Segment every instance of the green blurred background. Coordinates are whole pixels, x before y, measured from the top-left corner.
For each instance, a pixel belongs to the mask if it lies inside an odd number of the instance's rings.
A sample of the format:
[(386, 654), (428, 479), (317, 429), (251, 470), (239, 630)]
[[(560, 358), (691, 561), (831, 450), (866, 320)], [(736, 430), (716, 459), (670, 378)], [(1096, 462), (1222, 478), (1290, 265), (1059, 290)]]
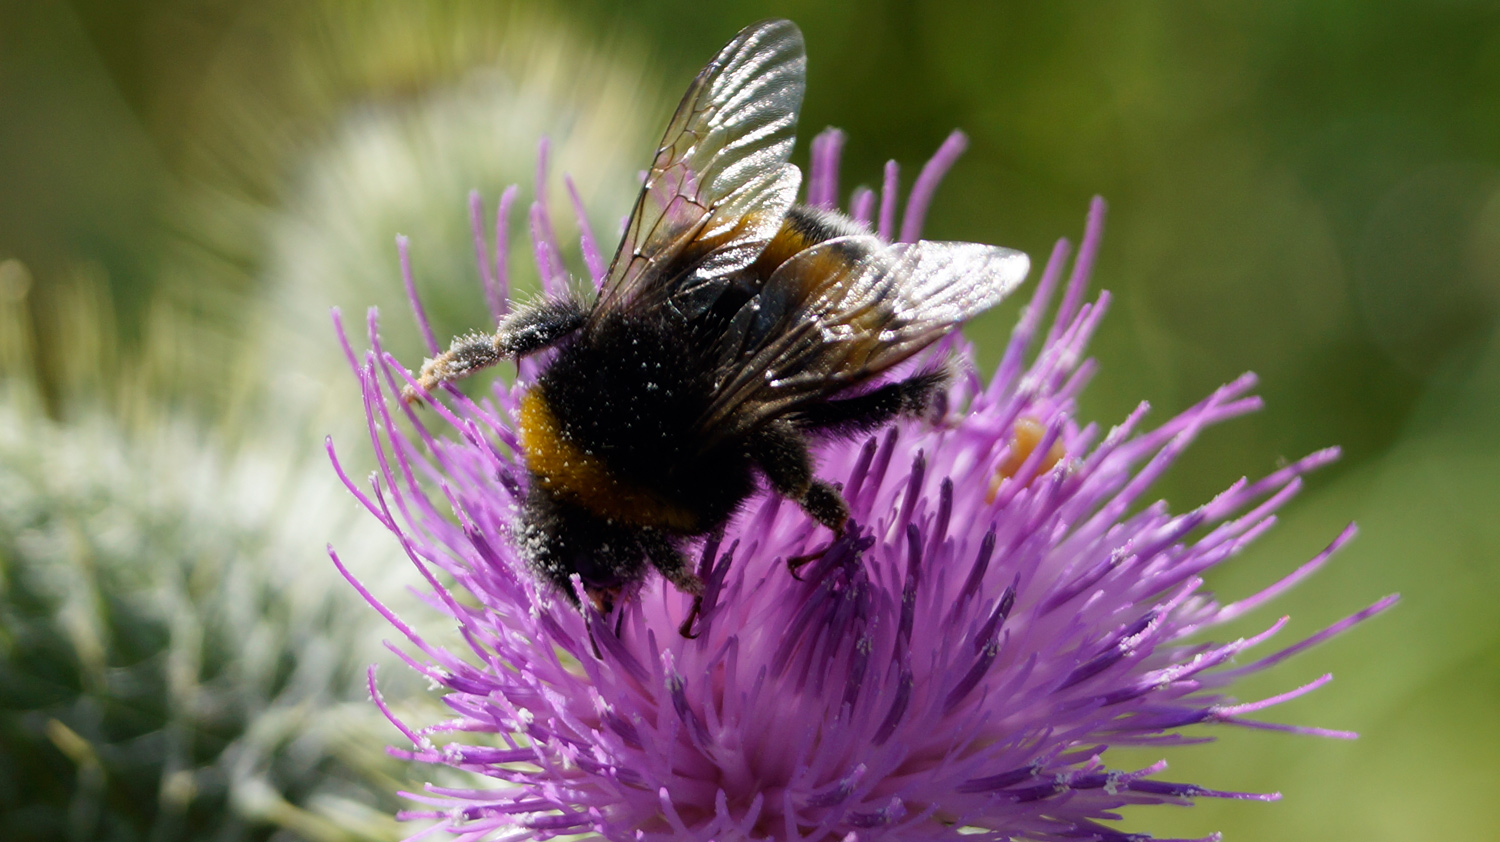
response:
[[(321, 472), (321, 434), (348, 431), (360, 413), (326, 323), (327, 306), (384, 305), (392, 350), (415, 361), (421, 351), (403, 318), (392, 234), (412, 235), (414, 267), (444, 332), (483, 325), (467, 232), (466, 191), (477, 186), (490, 204), (508, 182), (529, 183), (537, 135), (551, 135), (556, 169), (573, 175), (598, 231), (614, 231), (661, 124), (687, 80), (740, 25), (774, 15), (798, 21), (810, 50), (802, 139), (830, 124), (848, 131), (843, 186), (874, 183), (887, 157), (902, 162), (905, 183), (953, 127), (967, 131), (972, 145), (937, 197), (927, 235), (1009, 245), (1043, 258), (1058, 235), (1077, 236), (1090, 195), (1110, 200), (1110, 221), (1095, 281), (1116, 299), (1093, 350), (1103, 366), (1083, 405), (1085, 417), (1111, 424), (1144, 398), (1161, 420), (1246, 370), (1260, 373), (1267, 410), (1210, 432), (1158, 489), (1179, 510), (1311, 450), (1340, 443), (1344, 460), (1315, 476), (1272, 535), (1214, 577), (1213, 587), (1232, 598), (1273, 580), (1319, 550), (1351, 519), (1362, 533), (1326, 570), (1268, 610), (1294, 615), (1288, 635), (1311, 632), (1391, 591), (1404, 594), (1398, 609), (1240, 689), (1251, 699), (1336, 671), (1334, 685), (1272, 712), (1275, 719), (1361, 731), (1356, 743), (1244, 732), (1169, 755), (1173, 777), (1219, 788), (1282, 791), (1282, 804), (1209, 803), (1129, 814), (1126, 828), (1172, 836), (1224, 831), (1227, 839), (1500, 839), (1497, 611), (1500, 470), (1500, 5), (1475, 2), (820, 2), (324, 3), (211, 0), (7, 0), (0, 8), (0, 361), (34, 416), (63, 427), (99, 415), (139, 438), (169, 417), (191, 419), (231, 453), (273, 436), (285, 459)], [(983, 364), (995, 362), (1016, 307), (983, 316), (969, 328)], [(308, 565), (332, 535), (307, 527)]]

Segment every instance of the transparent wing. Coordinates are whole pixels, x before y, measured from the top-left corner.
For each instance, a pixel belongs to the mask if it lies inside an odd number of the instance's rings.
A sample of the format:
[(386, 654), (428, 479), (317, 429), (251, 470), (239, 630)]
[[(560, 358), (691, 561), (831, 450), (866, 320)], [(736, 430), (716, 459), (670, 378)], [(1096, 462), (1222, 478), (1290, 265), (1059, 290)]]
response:
[(997, 303), (1019, 285), (1029, 270), (1029, 259), (1021, 252), (987, 245), (953, 242), (884, 243), (874, 236), (860, 235), (830, 239), (800, 252), (777, 269), (756, 297), (736, 315), (724, 337), (718, 362), (721, 376), (701, 429), (733, 435), (812, 400), (824, 398), (885, 371), (933, 343), (962, 322)]
[(801, 32), (789, 21), (773, 19), (743, 29), (694, 79), (664, 134), (590, 319), (592, 323), (625, 306), (653, 306), (671, 299), (706, 307), (724, 276), (750, 264), (778, 230), (800, 184), (800, 172), (788, 162), (804, 89), (805, 55)]

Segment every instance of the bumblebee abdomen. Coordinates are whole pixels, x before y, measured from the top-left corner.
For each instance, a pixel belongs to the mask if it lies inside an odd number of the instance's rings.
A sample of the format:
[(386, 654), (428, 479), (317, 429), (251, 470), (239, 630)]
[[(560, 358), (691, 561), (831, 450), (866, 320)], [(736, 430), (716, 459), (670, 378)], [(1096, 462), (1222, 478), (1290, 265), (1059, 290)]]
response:
[(792, 257), (812, 246), (830, 239), (851, 235), (871, 233), (867, 227), (839, 213), (801, 205), (794, 205), (789, 211), (777, 233), (767, 245), (750, 269), (751, 273), (763, 279), (769, 276), (778, 267)]
[(705, 451), (695, 429), (712, 391), (711, 375), (687, 332), (669, 323), (610, 323), (564, 348), (523, 400), (520, 414), (522, 445), (534, 481), (549, 492), (610, 520), (682, 534), (698, 534), (720, 526), (753, 488), (750, 462), (734, 447), (718, 447)]
[(534, 388), (523, 398), (520, 414), (522, 447), (533, 481), (553, 495), (583, 507), (601, 517), (634, 525), (656, 527), (684, 533), (700, 532), (700, 519), (695, 512), (670, 500), (648, 487), (632, 481), (611, 466), (608, 461), (567, 436), (542, 389)]

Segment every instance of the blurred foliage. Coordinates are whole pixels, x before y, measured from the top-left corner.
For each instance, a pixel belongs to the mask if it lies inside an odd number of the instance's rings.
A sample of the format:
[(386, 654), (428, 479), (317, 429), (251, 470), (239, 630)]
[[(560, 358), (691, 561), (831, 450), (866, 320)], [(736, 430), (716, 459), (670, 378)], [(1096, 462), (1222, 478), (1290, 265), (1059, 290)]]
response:
[[(1500, 7), (1482, 2), (1086, 2), (641, 2), (360, 4), (224, 0), (11, 0), (0, 8), (0, 305), (22, 313), (0, 337), (0, 367), (38, 383), (48, 412), (64, 421), (82, 393), (134, 428), (150, 428), (169, 406), (238, 430), (290, 425), (306, 434), (358, 420), (323, 314), (338, 302), (357, 333), (364, 304), (402, 309), (392, 234), (411, 233), (415, 270), (443, 331), (485, 323), (473, 276), (465, 194), (479, 187), (491, 212), (502, 185), (519, 180), (525, 213), (538, 133), (554, 139), (551, 202), (566, 201), (559, 175), (571, 173), (606, 244), (675, 94), (733, 30), (759, 17), (789, 16), (803, 27), (811, 56), (803, 137), (831, 123), (849, 131), (844, 188), (875, 181), (887, 156), (902, 163), (904, 183), (953, 126), (969, 132), (972, 147), (937, 196), (929, 235), (1001, 243), (1044, 256), (1058, 234), (1078, 231), (1088, 196), (1103, 193), (1113, 208), (1097, 280), (1117, 296), (1094, 349), (1103, 364), (1083, 410), (1107, 424), (1148, 398), (1160, 419), (1249, 368), (1261, 373), (1268, 411), (1209, 433), (1158, 490), (1180, 509), (1206, 499), (1234, 478), (1336, 442), (1347, 458), (1315, 479), (1282, 528), (1213, 582), (1231, 596), (1275, 579), (1356, 519), (1364, 534), (1334, 565), (1277, 605), (1306, 633), (1395, 589), (1407, 596), (1399, 610), (1287, 665), (1250, 689), (1270, 693), (1336, 668), (1338, 683), (1276, 712), (1282, 718), (1366, 732), (1355, 745), (1262, 734), (1227, 734), (1228, 745), (1174, 754), (1174, 775), (1223, 788), (1281, 788), (1282, 805), (1210, 804), (1185, 812), (1131, 816), (1132, 827), (1196, 835), (1221, 828), (1232, 838), (1486, 838), (1500, 831), (1493, 712), (1500, 697), (1494, 515), (1500, 504), (1500, 367), (1495, 332), (1500, 286)], [(968, 331), (992, 363), (1016, 308), (983, 316)], [(415, 362), (422, 352), (404, 317), (385, 319), (391, 350)], [(112, 349), (92, 379), (76, 373), (95, 345)]]

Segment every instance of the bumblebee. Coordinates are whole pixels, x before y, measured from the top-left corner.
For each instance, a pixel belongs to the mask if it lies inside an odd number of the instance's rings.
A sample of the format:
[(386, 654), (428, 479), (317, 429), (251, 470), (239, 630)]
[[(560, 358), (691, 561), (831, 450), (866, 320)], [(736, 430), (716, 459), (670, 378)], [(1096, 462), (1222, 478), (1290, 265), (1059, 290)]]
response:
[(836, 486), (815, 476), (809, 442), (866, 433), (896, 418), (925, 413), (947, 380), (942, 368), (883, 383), (878, 377), (1001, 299), (1022, 281), (1030, 265), (1024, 253), (986, 245), (940, 242), (886, 243), (846, 216), (794, 203), (802, 173), (788, 161), (804, 90), (805, 56), (801, 32), (788, 20), (771, 20), (742, 29), (694, 79), (669, 123), (601, 289), (591, 300), (572, 294), (538, 301), (505, 316), (494, 335), (465, 336), (422, 367), (418, 383), (427, 390), (493, 364), (555, 347), (555, 355), (522, 398), (517, 420), (530, 480), (516, 529), (519, 546), (536, 573), (577, 604), (570, 577), (577, 574), (589, 599), (604, 613), (654, 568), (684, 593), (701, 595), (703, 584), (684, 555), (683, 544), (720, 531), (761, 482), (837, 533), (845, 527), (849, 507)]

